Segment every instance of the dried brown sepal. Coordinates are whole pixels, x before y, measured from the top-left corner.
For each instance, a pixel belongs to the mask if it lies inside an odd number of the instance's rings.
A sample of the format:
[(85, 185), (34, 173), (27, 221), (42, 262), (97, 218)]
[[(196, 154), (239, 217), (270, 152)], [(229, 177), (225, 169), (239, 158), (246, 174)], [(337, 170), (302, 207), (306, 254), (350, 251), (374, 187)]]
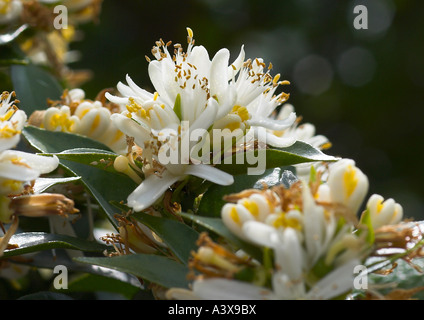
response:
[[(199, 247), (198, 252), (192, 252), (192, 257), (189, 262), (188, 265), (190, 271), (188, 275), (188, 279), (205, 278), (211, 278), (216, 277), (232, 279), (235, 273), (242, 269), (242, 267), (251, 265), (251, 260), (235, 255), (234, 253), (223, 246), (216, 243), (209, 237), (207, 233), (201, 233), (197, 242), (196, 243)], [(206, 250), (210, 251), (209, 258), (206, 258), (201, 252)]]
[(424, 243), (423, 238), (424, 226), (417, 222), (402, 222), (395, 225), (389, 225), (383, 226), (375, 230), (375, 255), (382, 256), (392, 255), (390, 249), (397, 249), (404, 250), (408, 254), (404, 257), (410, 260), (416, 257), (420, 257), (424, 256)]
[(69, 214), (75, 214), (80, 211), (74, 207), (74, 201), (68, 198), (61, 194), (56, 194), (44, 193), (46, 194), (27, 195), (15, 197), (11, 199), (10, 208), (16, 215), (31, 217), (42, 217), (52, 215), (57, 215), (66, 216)]
[(400, 289), (402, 288), (392, 290), (387, 294), (386, 295), (378, 294), (375, 292), (371, 291), (371, 290), (366, 292), (366, 296), (361, 300), (414, 300), (413, 296), (417, 293), (418, 293), (424, 290), (424, 286), (420, 286), (422, 287), (418, 287), (409, 289)]
[(28, 24), (34, 27), (42, 30), (48, 32), (54, 30), (54, 24), (53, 24), (55, 17), (51, 9), (39, 3), (38, 1), (31, 0), (23, 2), (23, 9), (21, 14), (21, 18), (23, 22)]

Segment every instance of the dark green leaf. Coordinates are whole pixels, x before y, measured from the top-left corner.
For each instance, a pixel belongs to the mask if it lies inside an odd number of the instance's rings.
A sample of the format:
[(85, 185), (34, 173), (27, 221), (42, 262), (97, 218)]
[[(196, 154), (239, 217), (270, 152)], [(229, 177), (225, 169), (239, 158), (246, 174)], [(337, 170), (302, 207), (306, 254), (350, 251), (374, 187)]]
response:
[(17, 300), (74, 300), (73, 298), (61, 293), (53, 292), (47, 292), (42, 291), (44, 292), (39, 292), (30, 294), (23, 296)]
[(171, 251), (186, 265), (188, 261), (192, 250), (197, 250), (196, 241), (198, 240), (199, 234), (190, 227), (178, 221), (160, 217), (157, 217), (142, 213), (135, 213), (131, 216), (147, 226), (159, 236), (168, 246)]
[(30, 114), (36, 110), (46, 109), (48, 99), (57, 100), (62, 96), (63, 89), (56, 79), (46, 71), (39, 67), (31, 64), (26, 65), (11, 65), (11, 76), (13, 85), (19, 101), (20, 101), (19, 108), (23, 110), (28, 114)]
[(278, 149), (264, 149), (252, 151), (246, 151), (243, 158), (238, 161), (241, 164), (237, 164), (237, 156), (240, 155), (234, 154), (231, 158), (227, 158), (228, 164), (226, 164), (224, 159), (221, 164), (216, 165), (217, 168), (234, 175), (243, 174), (256, 174), (253, 172), (248, 172), (248, 169), (258, 168), (261, 175), (264, 172), (259, 169), (266, 169), (286, 166), (290, 166), (301, 163), (321, 161), (336, 161), (337, 158), (325, 154), (319, 150), (306, 143), (298, 141), (290, 147)]
[(118, 211), (115, 206), (110, 202), (115, 201), (115, 202), (126, 201), (128, 196), (137, 186), (137, 184), (127, 176), (119, 173), (106, 171), (100, 168), (63, 159), (59, 162), (75, 176), (80, 176), (83, 183), (102, 208), (113, 225), (116, 226), (116, 220), (114, 216)]
[(36, 149), (44, 153), (59, 153), (69, 149), (82, 148), (89, 148), (112, 152), (112, 150), (103, 144), (89, 138), (80, 135), (62, 132), (55, 132), (42, 129), (32, 126), (28, 126), (23, 129), (23, 134), (27, 141)]
[(132, 254), (134, 255), (129, 255), (113, 257), (106, 257), (98, 258), (86, 257), (76, 258), (75, 260), (79, 262), (106, 267), (128, 273), (146, 280), (160, 285), (167, 288), (176, 287), (188, 287), (188, 281), (186, 278), (189, 271), (187, 266), (165, 257), (157, 255), (141, 254)]
[(35, 194), (36, 193), (41, 193), (58, 184), (63, 184), (80, 180), (80, 177), (67, 177), (63, 178), (37, 178), (32, 188)]
[(9, 257), (44, 250), (61, 248), (78, 250), (90, 252), (102, 252), (109, 247), (99, 243), (82, 239), (64, 235), (44, 233), (42, 232), (28, 232), (24, 233), (16, 234), (10, 239), (9, 243), (18, 245), (17, 248), (5, 250), (3, 257)]
[(84, 274), (76, 278), (69, 282), (67, 291), (72, 292), (93, 292), (97, 291), (119, 293), (126, 297), (126, 298), (131, 299), (141, 288), (134, 286), (127, 282), (125, 282), (112, 278), (98, 275), (94, 274)]
[[(421, 287), (424, 287), (424, 274), (416, 269), (411, 265), (404, 261), (399, 259), (395, 262), (399, 265), (390, 273), (386, 275), (372, 273), (368, 275), (368, 286), (377, 285), (386, 285), (386, 289), (380, 290), (380, 293), (385, 294), (389, 293), (392, 289), (409, 289)], [(424, 258), (411, 260), (413, 265), (414, 263), (416, 267), (424, 270)], [(424, 289), (414, 295), (413, 298), (423, 300), (424, 298)], [(391, 287), (390, 284), (394, 284), (395, 288)], [(387, 268), (391, 268), (390, 264)]]
[(116, 226), (116, 221), (114, 216), (117, 212), (115, 207), (109, 202), (114, 201), (126, 201), (127, 197), (137, 186), (135, 182), (127, 176), (116, 172), (113, 168), (112, 161), (116, 156), (108, 147), (94, 140), (78, 135), (60, 132), (53, 132), (30, 126), (23, 129), (23, 134), (30, 144), (41, 152), (49, 154), (53, 153), (57, 153), (60, 160), (60, 164), (73, 175), (81, 178), (82, 182), (97, 201), (107, 215), (110, 221)]

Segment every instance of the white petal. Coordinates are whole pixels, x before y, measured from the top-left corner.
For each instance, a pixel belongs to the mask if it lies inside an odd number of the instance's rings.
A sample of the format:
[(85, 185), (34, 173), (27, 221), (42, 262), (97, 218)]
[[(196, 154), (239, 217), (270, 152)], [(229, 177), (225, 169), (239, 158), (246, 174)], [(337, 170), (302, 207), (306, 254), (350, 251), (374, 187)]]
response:
[(274, 246), (274, 242), (272, 239), (275, 235), (276, 229), (268, 225), (261, 222), (253, 221), (246, 221), (243, 225), (242, 229), (245, 236), (252, 242), (265, 247), (271, 248)]
[(333, 298), (338, 296), (349, 291), (353, 286), (354, 278), (353, 280), (354, 268), (361, 264), (360, 261), (355, 259), (350, 261), (337, 269), (332, 271), (317, 283), (314, 286), (308, 293), (308, 298), (318, 300), (325, 300)]
[(181, 176), (176, 176), (171, 174), (166, 170), (165, 173), (160, 177), (156, 175), (151, 175), (140, 184), (127, 198), (128, 204), (131, 207), (136, 211), (140, 211), (145, 209), (154, 204), (165, 192), (172, 184), (180, 180)]
[(126, 97), (120, 97), (112, 95), (108, 92), (106, 92), (105, 97), (110, 101), (113, 103), (121, 105), (122, 104), (127, 104), (128, 102), (128, 98)]
[(228, 67), (230, 52), (225, 48), (218, 51), (214, 57), (212, 61), (211, 67), (210, 82), (210, 90), (212, 96), (216, 95), (219, 101), (224, 96), (228, 87), (227, 71)]
[(196, 165), (189, 165), (185, 172), (186, 174), (196, 176), (207, 180), (220, 185), (231, 185), (234, 181), (233, 176), (210, 165), (202, 164)]
[(135, 141), (139, 146), (144, 147), (144, 142), (150, 139), (150, 129), (142, 124), (143, 123), (138, 123), (131, 119), (121, 114), (115, 114), (117, 113), (111, 115), (111, 119), (117, 128), (130, 137), (134, 137)]
[(285, 136), (279, 137), (271, 133), (267, 132), (266, 137), (266, 143), (271, 146), (278, 148), (284, 148), (288, 147), (292, 145), (296, 142), (296, 138), (292, 137), (283, 137)]
[(144, 100), (149, 100), (153, 99), (153, 95), (149, 92), (141, 88), (131, 79), (129, 75), (126, 75), (126, 80), (129, 86), (138, 96)]
[(260, 300), (273, 298), (272, 292), (265, 288), (239, 281), (219, 278), (212, 278), (214, 279), (198, 280), (194, 282), (193, 287), (194, 294), (201, 299), (210, 300)]
[(228, 80), (231, 80), (238, 72), (241, 68), (244, 62), (245, 54), (244, 49), (244, 45), (243, 45), (238, 56), (234, 62), (228, 67)]
[(277, 120), (269, 118), (261, 117), (262, 116), (251, 118), (253, 119), (247, 121), (252, 126), (258, 126), (266, 128), (272, 130), (280, 131), (286, 129), (292, 125), (295, 121), (296, 119), (296, 115), (293, 111), (286, 119), (281, 120)]
[[(148, 71), (150, 79), (155, 89), (159, 94), (162, 99), (171, 107), (174, 103), (175, 99), (171, 99), (168, 93), (163, 80), (163, 75), (162, 66), (161, 62), (155, 60), (150, 62), (148, 67)], [(173, 74), (173, 69), (172, 72)]]

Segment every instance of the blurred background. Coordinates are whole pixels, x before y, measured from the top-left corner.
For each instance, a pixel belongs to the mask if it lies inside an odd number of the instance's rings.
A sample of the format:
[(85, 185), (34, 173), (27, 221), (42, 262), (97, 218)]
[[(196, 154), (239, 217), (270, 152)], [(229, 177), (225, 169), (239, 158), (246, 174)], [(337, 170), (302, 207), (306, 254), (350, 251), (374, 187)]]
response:
[[(424, 219), (423, 175), (424, 105), (424, 1), (398, 0), (344, 1), (317, 0), (207, 0), (163, 1), (104, 0), (99, 23), (82, 26), (84, 37), (78, 42), (72, 43), (71, 49), (80, 51), (81, 59), (70, 66), (74, 69), (90, 69), (94, 77), (82, 86), (91, 99), (102, 89), (116, 86), (117, 81), (124, 81), (127, 73), (142, 87), (150, 88), (145, 55), (151, 56), (150, 50), (158, 38), (186, 45), (186, 26), (193, 28), (196, 44), (205, 46), (211, 56), (222, 47), (228, 48), (234, 58), (238, 55), (241, 45), (245, 44), (246, 58), (262, 57), (266, 63), (273, 62), (272, 76), (278, 73), (292, 84), (283, 88), (290, 94), (289, 102), (295, 106), (298, 115), (303, 116), (303, 122), (310, 122), (316, 126), (318, 134), (326, 135), (333, 145), (328, 154), (354, 159), (357, 165), (370, 178), (370, 193), (378, 193), (387, 198), (392, 197), (404, 207), (404, 215), (409, 218)], [(358, 5), (365, 5), (368, 10), (368, 29), (356, 29), (353, 22), (358, 15), (353, 9)]]

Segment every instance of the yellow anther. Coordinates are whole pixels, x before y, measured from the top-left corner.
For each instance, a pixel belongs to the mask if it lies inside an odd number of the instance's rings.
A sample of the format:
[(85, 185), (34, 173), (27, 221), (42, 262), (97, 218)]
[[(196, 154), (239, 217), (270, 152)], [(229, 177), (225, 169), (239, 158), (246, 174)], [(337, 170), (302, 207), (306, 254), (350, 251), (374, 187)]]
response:
[(158, 92), (155, 92), (154, 95), (153, 100), (156, 101), (159, 95)]
[(358, 183), (358, 178), (356, 174), (356, 170), (350, 165), (349, 165), (345, 173), (343, 178), (344, 180), (344, 185), (347, 198), (349, 198), (353, 193)]
[(277, 219), (274, 220), (273, 225), (276, 228), (282, 227), (285, 228), (292, 228), (297, 230), (301, 230), (302, 228), (302, 226), (300, 222), (296, 219), (291, 217), (287, 217), (287, 216), (285, 213), (281, 212), (277, 218)]
[(240, 105), (235, 105), (232, 110), (231, 113), (236, 114), (240, 117), (242, 121), (247, 121), (249, 118), (249, 113), (246, 107), (238, 106)]
[(241, 221), (237, 211), (236, 207), (232, 207), (230, 211), (230, 216), (233, 221), (237, 224), (240, 225), (241, 223)]
[(188, 27), (186, 29), (189, 37), (192, 38), (193, 38), (193, 34), (194, 36), (192, 29)]
[(0, 121), (9, 121), (10, 119), (16, 111), (14, 108), (9, 109), (3, 116), (0, 116)]
[(273, 79), (273, 83), (276, 84), (277, 84), (278, 80), (279, 80), (281, 75), (279, 74), (277, 74)]
[(259, 216), (259, 209), (258, 205), (254, 202), (247, 199), (242, 201), (242, 205), (256, 218)]
[(9, 125), (3, 126), (5, 127), (0, 128), (0, 138), (10, 138), (17, 134), (19, 134), (22, 132), (11, 127)]

